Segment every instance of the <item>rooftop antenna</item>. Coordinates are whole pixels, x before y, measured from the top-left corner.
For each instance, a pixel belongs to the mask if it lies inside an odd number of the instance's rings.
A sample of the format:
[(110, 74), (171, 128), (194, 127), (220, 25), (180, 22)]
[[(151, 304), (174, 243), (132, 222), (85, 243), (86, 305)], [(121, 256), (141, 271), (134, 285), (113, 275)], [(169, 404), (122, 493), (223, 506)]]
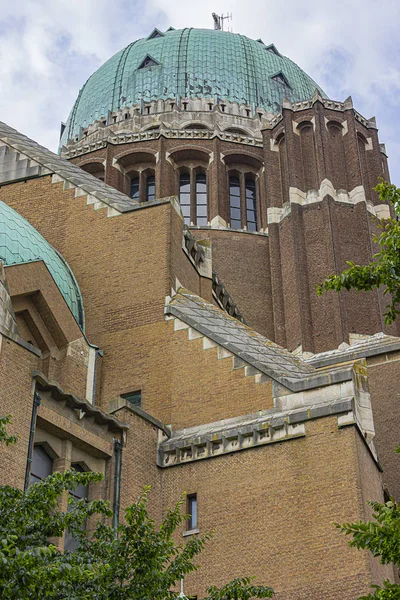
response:
[(232, 19), (232, 13), (227, 13), (226, 15), (222, 14), (223, 15), (217, 15), (216, 13), (212, 13), (212, 15), (214, 22), (214, 30), (224, 30), (224, 20), (231, 21)]

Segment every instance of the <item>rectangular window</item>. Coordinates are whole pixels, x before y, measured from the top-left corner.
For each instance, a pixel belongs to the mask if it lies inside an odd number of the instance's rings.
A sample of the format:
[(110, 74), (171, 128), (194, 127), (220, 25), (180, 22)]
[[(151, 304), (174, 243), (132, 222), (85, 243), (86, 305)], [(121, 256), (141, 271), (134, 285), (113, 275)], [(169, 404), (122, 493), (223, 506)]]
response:
[(146, 184), (146, 201), (153, 201), (155, 198), (155, 176), (151, 175), (147, 177)]
[(198, 173), (196, 176), (196, 224), (201, 226), (203, 225), (207, 225), (208, 221), (207, 216), (207, 188), (206, 175), (203, 173)]
[(52, 474), (53, 468), (53, 461), (44, 448), (39, 445), (35, 445), (33, 451), (31, 469), (30, 480), (30, 484), (36, 483), (45, 479)]
[(230, 208), (230, 222), (231, 228), (236, 229), (242, 229), (241, 214), (240, 184), (239, 178), (232, 175), (229, 179)]
[(139, 201), (139, 179), (138, 177), (134, 177), (131, 181), (131, 198), (137, 201)]
[(190, 188), (190, 173), (182, 173), (180, 176), (180, 204), (185, 224), (190, 225), (191, 220), (190, 217), (191, 210), (190, 195), (191, 197)]
[(190, 517), (187, 523), (187, 530), (190, 531), (197, 529), (198, 524), (197, 515), (197, 494), (191, 494), (187, 496), (187, 513)]
[(256, 186), (255, 181), (250, 179), (246, 178), (245, 182), (246, 204), (246, 209), (247, 229), (251, 231), (257, 231), (257, 219), (256, 196)]
[(121, 397), (129, 402), (131, 405), (139, 407), (141, 406), (141, 392), (140, 390), (138, 391), (130, 392), (125, 394), (121, 394)]

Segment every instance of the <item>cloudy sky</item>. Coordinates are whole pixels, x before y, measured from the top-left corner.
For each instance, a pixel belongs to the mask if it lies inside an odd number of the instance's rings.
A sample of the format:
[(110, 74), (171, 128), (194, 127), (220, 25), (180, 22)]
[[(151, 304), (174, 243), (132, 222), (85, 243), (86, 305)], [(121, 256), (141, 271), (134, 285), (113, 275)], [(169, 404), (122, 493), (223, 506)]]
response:
[(400, 0), (338, 0), (331, 2), (312, 0), (302, 3), (297, 0), (203, 0), (199, 3), (179, 0), (148, 0), (144, 3), (135, 0), (0, 0), (0, 120), (4, 121), (53, 150), (57, 149), (61, 121), (66, 119), (80, 88), (93, 71), (117, 51), (135, 39), (148, 35), (155, 26), (162, 30), (169, 27), (212, 27), (212, 12), (234, 14), (230, 25), (234, 31), (275, 44), (281, 53), (289, 57), (314, 78), (332, 99), (343, 100), (351, 94), (356, 109), (367, 118), (376, 116), (382, 142), (386, 143), (393, 182), (400, 186), (400, 121), (398, 108), (400, 93)]

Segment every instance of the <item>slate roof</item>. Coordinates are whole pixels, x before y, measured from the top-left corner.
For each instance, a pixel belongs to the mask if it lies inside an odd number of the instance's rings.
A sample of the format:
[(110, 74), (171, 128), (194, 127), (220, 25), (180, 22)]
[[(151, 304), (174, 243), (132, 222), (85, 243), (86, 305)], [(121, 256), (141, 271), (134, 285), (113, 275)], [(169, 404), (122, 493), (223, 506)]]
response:
[(340, 370), (328, 373), (321, 373), (314, 367), (245, 325), (218, 308), (181, 287), (165, 308), (165, 313), (178, 318), (261, 372), (293, 391), (312, 388), (350, 379), (349, 370)]
[(387, 335), (382, 332), (365, 338), (347, 347), (343, 347), (333, 350), (318, 354), (306, 359), (307, 363), (316, 367), (321, 367), (361, 358), (365, 358), (379, 354), (400, 350), (400, 338), (398, 337)]
[[(24, 165), (23, 172), (28, 176), (51, 174), (56, 174), (84, 192), (91, 195), (120, 212), (128, 212), (137, 208), (141, 208), (145, 205), (136, 201), (100, 180), (73, 163), (52, 152), (6, 124), (0, 121), (0, 184), (18, 179), (18, 157), (9, 152), (6, 146), (2, 146), (1, 142), (14, 149), (38, 164), (41, 168), (33, 166)], [(146, 206), (166, 202), (166, 199), (147, 202)]]
[(43, 260), (71, 311), (80, 327), (84, 330), (84, 314), (83, 301), (79, 286), (70, 268), (65, 260), (29, 222), (13, 209), (0, 200), (0, 260), (7, 266), (22, 264), (39, 260)]
[(0, 258), (0, 328), (4, 328), (4, 330), (8, 331), (18, 336), (18, 330), (15, 318), (15, 316), (8, 289), (6, 282), (5, 277), (3, 266)]

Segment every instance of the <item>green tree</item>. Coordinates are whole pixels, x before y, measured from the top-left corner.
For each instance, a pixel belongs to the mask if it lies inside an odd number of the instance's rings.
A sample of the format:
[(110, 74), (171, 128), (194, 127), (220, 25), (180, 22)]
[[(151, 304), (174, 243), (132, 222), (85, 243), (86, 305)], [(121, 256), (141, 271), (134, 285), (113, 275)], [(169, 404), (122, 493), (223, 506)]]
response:
[[(3, 600), (46, 599), (91, 600), (172, 600), (178, 596), (175, 590), (184, 576), (197, 569), (196, 559), (212, 534), (194, 537), (179, 546), (174, 540), (174, 532), (186, 517), (182, 512), (183, 498), (167, 513), (159, 526), (149, 517), (147, 508), (149, 488), (145, 489), (136, 502), (126, 509), (125, 516), (126, 523), (118, 526), (117, 533), (109, 524), (112, 513), (107, 503), (101, 501), (87, 502), (69, 497), (69, 511), (58, 511), (59, 496), (81, 484), (85, 485), (103, 479), (100, 474), (69, 471), (65, 473), (54, 473), (43, 481), (31, 485), (26, 492), (9, 486), (0, 486), (0, 596)], [(272, 588), (252, 585), (250, 578), (239, 578), (220, 588), (210, 587), (207, 592), (207, 600), (248, 600), (252, 598), (272, 598)], [(61, 553), (48, 539), (61, 536), (67, 529), (80, 541), (76, 551)], [(6, 425), (11, 421), (9, 417), (0, 419), (0, 442), (15, 443), (15, 438), (6, 434)], [(95, 514), (96, 518), (95, 530), (88, 535), (82, 525)]]
[[(373, 240), (379, 247), (379, 251), (375, 254), (372, 262), (364, 266), (355, 264), (350, 261), (346, 261), (350, 268), (337, 275), (330, 275), (322, 284), (317, 287), (317, 292), (320, 296), (325, 291), (332, 290), (337, 291), (353, 289), (367, 291), (384, 286), (384, 294), (391, 294), (391, 299), (386, 307), (385, 318), (385, 323), (390, 324), (394, 321), (399, 313), (400, 303), (400, 222), (395, 218), (389, 218), (378, 224), (381, 231), (380, 235), (374, 235)], [(395, 185), (382, 181), (374, 188), (379, 194), (380, 200), (393, 206), (396, 217), (400, 217), (400, 190)]]
[[(382, 564), (393, 564), (398, 570), (400, 567), (400, 505), (392, 498), (384, 504), (373, 502), (370, 503), (374, 511), (373, 516), (374, 520), (367, 522), (360, 521), (355, 523), (347, 523), (337, 526), (341, 531), (347, 535), (351, 535), (352, 539), (348, 544), (359, 549), (368, 549), (375, 557), (379, 557)], [(400, 600), (400, 585), (386, 580), (383, 585), (383, 587), (373, 586), (374, 590), (370, 594), (359, 599), (360, 600)], [(400, 447), (395, 451), (400, 453)]]

